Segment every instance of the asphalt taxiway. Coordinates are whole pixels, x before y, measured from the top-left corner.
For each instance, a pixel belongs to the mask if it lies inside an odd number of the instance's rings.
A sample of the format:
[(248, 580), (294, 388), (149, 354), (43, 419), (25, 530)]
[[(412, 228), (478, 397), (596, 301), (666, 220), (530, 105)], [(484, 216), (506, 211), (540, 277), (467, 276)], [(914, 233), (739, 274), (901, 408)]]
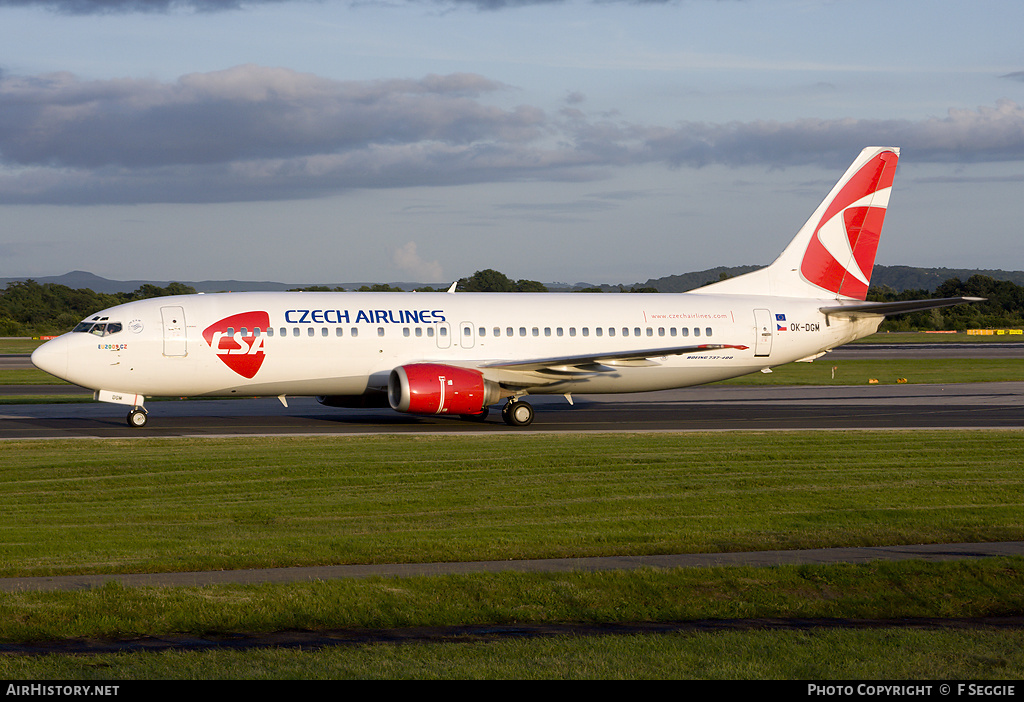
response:
[(856, 386), (788, 386), (784, 387), (706, 386), (631, 395), (579, 395), (571, 406), (563, 397), (531, 396), (537, 419), (527, 428), (506, 427), (496, 411), (485, 421), (403, 415), (389, 409), (355, 410), (324, 407), (311, 398), (290, 398), (286, 408), (275, 398), (153, 401), (147, 405), (151, 421), (144, 429), (130, 429), (125, 420), (127, 408), (103, 403), (15, 404), (0, 406), (0, 439), (164, 437), (246, 435), (314, 435), (333, 434), (547, 432), (784, 430), (867, 429), (937, 429), (1024, 428), (1024, 382)]
[(127, 587), (198, 587), (222, 584), (277, 584), (371, 577), (406, 577), (511, 572), (530, 573), (590, 572), (631, 570), (649, 568), (703, 568), (737, 566), (763, 567), (914, 560), (931, 562), (1024, 556), (1024, 541), (945, 544), (931, 544), (754, 551), (744, 552), (677, 554), (430, 563), (368, 564), (160, 573), (108, 574), (0, 578), (0, 592), (39, 591), (70, 591), (97, 588), (113, 581)]

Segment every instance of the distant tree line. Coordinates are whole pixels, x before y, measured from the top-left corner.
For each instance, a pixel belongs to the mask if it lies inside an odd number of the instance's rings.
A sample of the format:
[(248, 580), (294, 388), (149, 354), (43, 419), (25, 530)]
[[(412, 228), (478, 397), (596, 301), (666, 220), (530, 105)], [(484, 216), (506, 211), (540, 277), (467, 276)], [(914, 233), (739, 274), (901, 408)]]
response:
[(179, 283), (171, 283), (165, 287), (148, 284), (143, 285), (133, 292), (112, 294), (95, 292), (89, 289), (73, 289), (63, 285), (48, 283), (43, 285), (31, 279), (8, 283), (0, 295), (0, 336), (32, 336), (56, 334), (68, 331), (84, 318), (100, 310), (127, 302), (161, 296), (196, 293), (195, 288)]
[(887, 286), (873, 287), (869, 290), (868, 301), (895, 301), (968, 296), (986, 298), (985, 301), (902, 315), (885, 319), (879, 331), (927, 331), (931, 330), (962, 331), (969, 329), (1000, 328), (1024, 328), (1024, 287), (1009, 281), (997, 280), (985, 275), (975, 274), (963, 281), (956, 277), (946, 280), (932, 292), (924, 290), (905, 290), (898, 292)]
[[(897, 291), (888, 285), (871, 287), (867, 300), (878, 301), (894, 301), (967, 296), (987, 298), (982, 302), (903, 315), (884, 320), (880, 331), (964, 330), (982, 328), (1024, 328), (1024, 286), (975, 273), (963, 281), (957, 277), (950, 278), (931, 291), (921, 289)], [(26, 280), (7, 284), (6, 289), (0, 292), (0, 336), (30, 336), (58, 334), (69, 330), (81, 320), (100, 310), (127, 302), (160, 296), (196, 293), (195, 288), (179, 283), (171, 283), (164, 287), (147, 284), (130, 293), (97, 293), (89, 289), (73, 289), (63, 285)], [(547, 292), (547, 287), (537, 281), (512, 279), (494, 269), (485, 269), (458, 281), (457, 292)], [(649, 283), (643, 286), (606, 286), (604, 290), (626, 293), (651, 293), (660, 291)], [(360, 291), (390, 292), (402, 289), (384, 284), (361, 286)], [(344, 292), (342, 288), (311, 286), (301, 290)], [(601, 287), (576, 288), (575, 292), (603, 292)], [(428, 292), (436, 290), (426, 287), (417, 290)], [(720, 277), (730, 277), (724, 271)]]

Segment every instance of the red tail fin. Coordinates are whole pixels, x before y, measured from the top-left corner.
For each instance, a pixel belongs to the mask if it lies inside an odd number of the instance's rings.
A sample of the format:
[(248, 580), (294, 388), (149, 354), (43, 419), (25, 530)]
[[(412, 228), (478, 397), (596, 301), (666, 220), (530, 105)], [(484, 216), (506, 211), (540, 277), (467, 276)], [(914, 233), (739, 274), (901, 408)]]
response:
[(834, 197), (820, 219), (806, 248), (800, 268), (801, 275), (807, 282), (840, 296), (865, 300), (899, 155), (897, 151), (882, 151), (861, 166)]

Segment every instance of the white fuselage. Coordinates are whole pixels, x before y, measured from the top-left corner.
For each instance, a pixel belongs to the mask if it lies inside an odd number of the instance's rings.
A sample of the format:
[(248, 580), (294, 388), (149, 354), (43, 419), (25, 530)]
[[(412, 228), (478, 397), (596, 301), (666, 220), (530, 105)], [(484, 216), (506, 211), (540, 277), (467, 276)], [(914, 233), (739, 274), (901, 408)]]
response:
[(605, 363), (600, 371), (546, 369), (528, 372), (491, 369), (484, 372), (497, 382), (512, 378), (524, 394), (637, 392), (688, 386), (720, 380), (811, 357), (875, 331), (882, 316), (856, 320), (827, 318), (818, 309), (836, 300), (739, 295), (683, 294), (490, 293), (284, 293), (252, 292), (161, 297), (115, 306), (89, 318), (107, 327), (68, 333), (41, 346), (32, 359), (42, 369), (88, 389), (146, 396), (314, 395), (354, 396), (386, 390), (390, 371), (405, 364), (427, 362), (482, 369), (487, 363), (713, 344), (745, 347)]

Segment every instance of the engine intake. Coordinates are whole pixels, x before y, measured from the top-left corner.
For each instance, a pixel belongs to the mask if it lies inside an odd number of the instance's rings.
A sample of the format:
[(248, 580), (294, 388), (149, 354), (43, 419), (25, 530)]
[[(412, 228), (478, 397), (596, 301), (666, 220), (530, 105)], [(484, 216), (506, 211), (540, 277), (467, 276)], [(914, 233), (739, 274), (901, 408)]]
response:
[(500, 388), (497, 383), (486, 379), (480, 371), (442, 364), (418, 363), (398, 367), (391, 371), (388, 384), (388, 397), (391, 407), (396, 411), (415, 414), (447, 414), (470, 415), (481, 414), (486, 407), (500, 400)]

